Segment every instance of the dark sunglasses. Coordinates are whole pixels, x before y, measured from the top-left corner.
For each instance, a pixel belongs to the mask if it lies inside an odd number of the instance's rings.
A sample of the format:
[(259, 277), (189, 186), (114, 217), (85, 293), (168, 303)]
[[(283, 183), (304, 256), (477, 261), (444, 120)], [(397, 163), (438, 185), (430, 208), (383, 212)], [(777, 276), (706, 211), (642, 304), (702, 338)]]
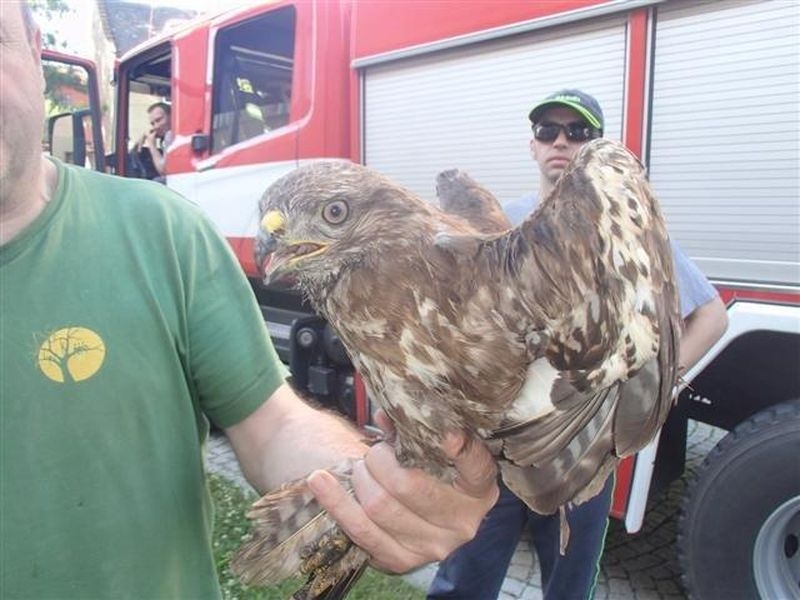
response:
[(532, 126), (534, 137), (537, 141), (548, 142), (552, 142), (556, 140), (563, 129), (567, 140), (574, 142), (585, 142), (595, 138), (600, 137), (600, 131), (581, 122), (572, 122), (565, 125), (557, 123), (542, 123)]

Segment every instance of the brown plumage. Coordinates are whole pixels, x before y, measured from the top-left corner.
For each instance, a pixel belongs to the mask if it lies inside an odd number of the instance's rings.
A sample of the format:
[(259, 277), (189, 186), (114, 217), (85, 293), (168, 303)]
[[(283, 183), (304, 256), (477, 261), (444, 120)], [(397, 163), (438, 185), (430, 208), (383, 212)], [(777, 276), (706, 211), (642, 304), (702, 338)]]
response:
[[(297, 600), (325, 599), (332, 600), (344, 597), (366, 568), (368, 556), (348, 539), (335, 523), (319, 506), (303, 479), (287, 484), (256, 501), (247, 515), (254, 522), (251, 541), (243, 546), (231, 562), (232, 570), (240, 574), (243, 581), (252, 585), (264, 585), (278, 582), (293, 574), (310, 575), (308, 582), (292, 596)], [(350, 490), (351, 462), (329, 469), (346, 489)]]
[[(597, 494), (619, 458), (643, 448), (663, 422), (672, 403), (679, 324), (678, 305), (665, 226), (640, 164), (622, 145), (603, 139), (585, 144), (537, 211), (507, 233), (479, 234), (461, 218), (454, 219), (368, 168), (340, 161), (317, 163), (296, 170), (270, 186), (261, 201), (263, 246), (273, 252), (264, 270), (269, 280), (291, 275), (319, 312), (335, 327), (368, 387), (371, 398), (386, 410), (396, 426), (395, 453), (403, 466), (418, 467), (446, 480), (455, 473), (439, 447), (444, 431), (463, 430), (486, 441), (497, 458), (504, 483), (538, 513), (552, 513), (570, 502), (580, 503)], [(265, 583), (296, 572), (296, 560), (282, 569), (284, 558), (270, 549), (293, 532), (294, 523), (275, 534), (276, 521), (259, 525), (257, 516), (256, 535), (234, 566), (246, 581)], [(312, 571), (309, 582), (327, 579), (340, 563)], [(295, 554), (318, 554), (321, 546), (303, 541), (292, 550)], [(363, 567), (363, 562), (351, 561), (341, 579)], [(279, 492), (261, 501), (283, 507)], [(270, 579), (256, 576), (270, 565)]]
[(436, 178), (436, 191), (441, 209), (445, 212), (462, 218), (479, 232), (486, 233), (495, 233), (511, 229), (511, 224), (498, 201), (492, 193), (476, 181), (467, 173), (458, 169), (449, 169), (439, 173)]

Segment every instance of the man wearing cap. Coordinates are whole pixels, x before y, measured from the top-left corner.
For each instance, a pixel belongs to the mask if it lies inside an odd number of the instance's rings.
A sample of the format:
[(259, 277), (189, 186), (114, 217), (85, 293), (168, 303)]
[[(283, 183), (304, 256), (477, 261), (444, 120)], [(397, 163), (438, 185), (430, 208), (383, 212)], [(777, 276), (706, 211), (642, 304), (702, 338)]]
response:
[[(565, 555), (560, 554), (560, 523), (558, 513), (543, 515), (533, 512), (501, 483), (499, 500), (484, 520), (475, 538), (455, 551), (441, 563), (428, 591), (428, 599), (487, 600), (498, 596), (510, 562), (526, 525), (530, 528), (532, 543), (539, 562), (543, 595), (546, 600), (578, 600), (592, 597), (602, 554), (612, 497), (614, 478), (610, 477), (599, 494), (583, 504), (566, 507), (566, 515), (571, 531)], [(529, 150), (541, 173), (538, 192), (506, 204), (503, 209), (513, 225), (520, 223), (553, 188), (560, 175), (583, 144), (603, 135), (604, 119), (600, 103), (593, 97), (577, 89), (565, 89), (552, 94), (536, 105), (529, 114), (533, 132)], [(715, 290), (691, 260), (673, 243), (673, 250), (684, 325), (680, 346), (679, 363), (684, 370), (692, 367), (723, 333), (727, 325), (725, 308)]]

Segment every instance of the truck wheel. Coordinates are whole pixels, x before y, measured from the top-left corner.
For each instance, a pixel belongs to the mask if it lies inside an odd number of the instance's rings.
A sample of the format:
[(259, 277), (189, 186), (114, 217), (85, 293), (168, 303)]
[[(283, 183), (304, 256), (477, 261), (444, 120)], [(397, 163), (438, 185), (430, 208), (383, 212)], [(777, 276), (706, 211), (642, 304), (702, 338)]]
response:
[(800, 400), (792, 400), (759, 412), (726, 435), (708, 455), (684, 498), (678, 529), (678, 552), (685, 586), (690, 598), (699, 600), (752, 598), (787, 599), (800, 598), (800, 422)]

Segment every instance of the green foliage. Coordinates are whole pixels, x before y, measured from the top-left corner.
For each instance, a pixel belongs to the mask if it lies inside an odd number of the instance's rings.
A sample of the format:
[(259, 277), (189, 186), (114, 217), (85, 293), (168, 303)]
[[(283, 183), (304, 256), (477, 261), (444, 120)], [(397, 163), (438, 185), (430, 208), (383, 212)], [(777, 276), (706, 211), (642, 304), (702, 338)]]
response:
[[(213, 548), (223, 596), (227, 600), (286, 600), (302, 583), (301, 579), (289, 580), (278, 586), (266, 588), (246, 588), (240, 585), (228, 567), (230, 558), (238, 548), (249, 530), (249, 524), (244, 515), (255, 497), (246, 494), (238, 487), (216, 475), (209, 475), (209, 481), (215, 507), (215, 523), (213, 541)], [(411, 586), (398, 577), (388, 575), (369, 569), (349, 594), (348, 600), (422, 600), (425, 596), (424, 592)]]
[(64, 41), (57, 43), (55, 36), (52, 32), (47, 31), (45, 25), (72, 11), (68, 3), (64, 0), (27, 0), (35, 17), (42, 27), (42, 40), (44, 47), (56, 50), (59, 49), (65, 49), (67, 45)]
[(32, 9), (36, 13), (53, 13), (62, 14), (70, 11), (69, 3), (64, 0), (27, 0)]
[(45, 98), (46, 114), (50, 116), (60, 113), (73, 111), (79, 109), (88, 108), (88, 74), (82, 67), (62, 65), (44, 60), (43, 69), (45, 81)]

